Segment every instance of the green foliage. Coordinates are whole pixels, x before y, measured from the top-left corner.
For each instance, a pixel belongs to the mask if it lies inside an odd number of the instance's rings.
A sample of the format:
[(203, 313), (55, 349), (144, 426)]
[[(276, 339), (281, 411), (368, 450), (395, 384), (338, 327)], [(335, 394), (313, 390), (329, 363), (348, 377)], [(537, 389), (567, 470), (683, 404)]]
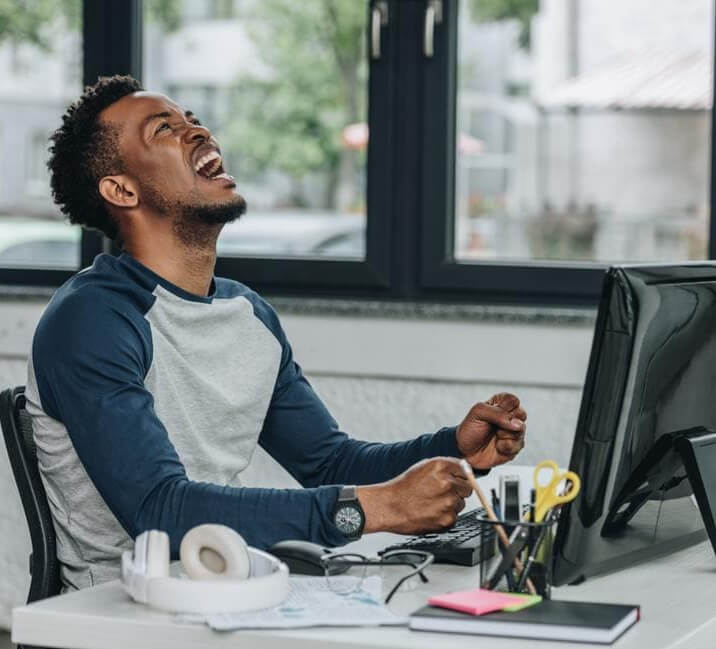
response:
[(172, 32), (179, 28), (181, 21), (181, 8), (178, 0), (145, 0), (146, 15), (150, 21), (158, 23), (168, 32)]
[[(65, 27), (71, 30), (80, 30), (82, 21), (82, 0), (0, 0), (0, 43), (7, 40), (16, 43), (29, 43), (49, 52), (51, 48), (50, 30), (58, 19), (63, 18)], [(147, 0), (147, 10), (149, 18), (161, 24), (166, 31), (174, 31), (180, 24), (180, 7), (179, 0)]]
[(0, 43), (7, 40), (17, 43), (30, 43), (46, 51), (50, 50), (49, 28), (60, 16), (64, 17), (71, 29), (79, 26), (81, 14), (81, 0), (25, 0), (0, 0)]
[(496, 21), (508, 19), (517, 19), (520, 23), (521, 28), (519, 42), (521, 47), (529, 49), (530, 45), (530, 23), (532, 16), (539, 10), (539, 0), (471, 0), (470, 5), (471, 16), (476, 20), (491, 21)]
[(268, 169), (281, 170), (297, 180), (309, 172), (334, 169), (341, 154), (341, 131), (347, 124), (365, 120), (366, 87), (365, 36), (366, 3), (352, 0), (259, 0), (244, 12), (246, 29), (262, 62), (260, 67), (237, 81), (235, 108), (227, 121), (228, 125), (221, 138), (224, 148), (232, 149), (241, 159), (241, 175), (256, 175)]

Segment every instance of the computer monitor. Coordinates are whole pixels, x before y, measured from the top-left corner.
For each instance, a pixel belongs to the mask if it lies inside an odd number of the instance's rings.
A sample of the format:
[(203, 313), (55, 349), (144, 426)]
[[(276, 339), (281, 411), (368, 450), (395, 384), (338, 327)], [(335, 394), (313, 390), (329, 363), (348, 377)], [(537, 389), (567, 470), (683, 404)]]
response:
[(563, 510), (555, 539), (553, 577), (555, 585), (570, 583), (592, 575), (619, 569), (687, 546), (706, 538), (704, 526), (680, 457), (674, 450), (672, 433), (696, 427), (716, 430), (716, 264), (702, 262), (679, 265), (627, 266), (612, 267), (606, 272), (569, 468), (581, 475), (582, 488), (576, 499)]

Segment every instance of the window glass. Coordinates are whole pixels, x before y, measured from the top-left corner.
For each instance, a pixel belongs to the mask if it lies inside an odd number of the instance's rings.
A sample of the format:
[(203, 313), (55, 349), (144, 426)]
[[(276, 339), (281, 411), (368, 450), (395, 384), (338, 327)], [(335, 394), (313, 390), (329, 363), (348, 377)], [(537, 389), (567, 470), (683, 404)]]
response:
[(63, 2), (20, 2), (0, 3), (0, 121), (1, 129), (0, 135), (0, 266), (42, 267), (76, 269), (80, 262), (80, 228), (68, 224), (52, 201), (46, 164), (48, 156), (49, 136), (58, 126), (67, 105), (80, 94), (82, 70), (81, 37), (81, 0), (63, 0)]
[[(225, 226), (218, 243), (219, 255), (300, 256), (360, 258), (364, 257), (367, 126), (367, 61), (365, 52), (367, 4), (354, 0), (201, 0), (148, 0), (145, 4), (143, 84), (147, 89), (166, 93), (184, 107), (193, 111), (212, 131), (220, 145), (226, 170), (236, 178), (238, 189), (248, 203), (247, 213), (237, 222)], [(330, 245), (340, 237), (344, 245)]]
[(630, 0), (626, 2), (543, 0), (460, 0), (459, 28), (454, 250), (457, 260), (519, 260), (670, 261), (705, 258), (708, 245), (709, 163), (713, 52), (713, 0)]

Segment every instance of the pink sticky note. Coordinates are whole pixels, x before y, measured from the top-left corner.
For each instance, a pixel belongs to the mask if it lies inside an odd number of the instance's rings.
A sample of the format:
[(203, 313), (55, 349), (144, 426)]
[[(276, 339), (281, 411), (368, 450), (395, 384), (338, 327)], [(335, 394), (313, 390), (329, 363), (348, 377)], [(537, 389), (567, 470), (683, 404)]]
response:
[(499, 610), (505, 607), (523, 602), (522, 598), (485, 589), (474, 589), (467, 591), (453, 592), (431, 597), (428, 601), (429, 605), (451, 609), (475, 615), (480, 615)]

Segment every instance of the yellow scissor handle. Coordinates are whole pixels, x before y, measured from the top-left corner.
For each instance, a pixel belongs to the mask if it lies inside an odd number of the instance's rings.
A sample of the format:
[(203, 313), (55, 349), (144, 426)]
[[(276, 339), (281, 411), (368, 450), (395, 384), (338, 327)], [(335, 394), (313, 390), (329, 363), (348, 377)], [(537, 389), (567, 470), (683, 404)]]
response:
[[(557, 463), (551, 460), (545, 460), (536, 466), (534, 474), (534, 481), (536, 493), (535, 512), (535, 522), (541, 522), (550, 510), (556, 506), (572, 501), (577, 495), (582, 485), (579, 476), (572, 471), (560, 472)], [(539, 474), (544, 470), (552, 471), (549, 480), (546, 484), (539, 483)], [(566, 490), (560, 493), (559, 488), (562, 481), (568, 481)]]

